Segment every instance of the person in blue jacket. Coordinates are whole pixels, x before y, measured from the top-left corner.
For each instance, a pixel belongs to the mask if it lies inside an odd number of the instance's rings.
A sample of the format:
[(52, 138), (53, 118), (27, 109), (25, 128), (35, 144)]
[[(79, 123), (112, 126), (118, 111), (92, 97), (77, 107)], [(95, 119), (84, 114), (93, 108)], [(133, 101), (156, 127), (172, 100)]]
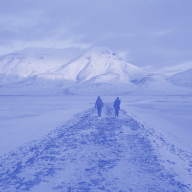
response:
[(101, 110), (103, 106), (103, 103), (99, 95), (98, 97), (95, 104), (95, 108), (97, 108), (99, 118), (100, 116), (101, 118)]
[(114, 103), (113, 107), (115, 108), (115, 116), (117, 116), (118, 118), (120, 107), (121, 101), (118, 96)]

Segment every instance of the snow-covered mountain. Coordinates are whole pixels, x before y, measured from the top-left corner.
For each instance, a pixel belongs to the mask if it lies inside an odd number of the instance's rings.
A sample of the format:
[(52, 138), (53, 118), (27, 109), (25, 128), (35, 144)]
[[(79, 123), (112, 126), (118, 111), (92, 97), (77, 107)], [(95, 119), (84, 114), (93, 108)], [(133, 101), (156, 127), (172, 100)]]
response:
[(166, 80), (167, 77), (163, 74), (155, 73), (150, 73), (146, 75), (145, 75), (136, 81), (133, 82), (140, 88), (138, 90), (130, 94), (137, 95), (187, 95), (192, 94), (192, 91), (187, 88), (183, 87), (179, 87), (174, 85)]
[(151, 74), (142, 70), (135, 66), (125, 62), (120, 58), (115, 55), (112, 51), (105, 47), (94, 47), (88, 50), (74, 49), (56, 49), (34, 48), (29, 48), (0, 57), (0, 81), (1, 89), (0, 87), (1, 94), (72, 94), (95, 95), (114, 95), (135, 93), (143, 94), (141, 93), (153, 94), (153, 90), (156, 90), (156, 94), (163, 93), (167, 91), (172, 92), (174, 89), (178, 94), (181, 90), (164, 79), (166, 78), (159, 74)]
[(61, 49), (63, 50), (51, 49), (29, 48), (7, 55), (0, 57), (0, 71), (1, 85), (8, 84), (8, 86), (14, 89), (15, 87), (19, 88), (26, 87), (44, 86), (51, 87), (57, 86), (63, 89), (68, 89), (71, 93), (82, 94), (95, 94), (99, 93), (110, 94), (137, 90), (137, 86), (130, 82), (139, 78), (140, 78), (147, 73), (133, 65), (129, 64), (125, 62), (108, 49), (104, 47), (95, 47), (89, 50), (71, 49)]
[(84, 50), (76, 49), (55, 49), (35, 48), (26, 48), (26, 49), (19, 51), (6, 55), (0, 57), (0, 78), (2, 82), (3, 83), (7, 83), (21, 81), (25, 78), (44, 73), (46, 73), (52, 70), (56, 70), (62, 66), (62, 65), (66, 65), (76, 59), (81, 55), (83, 54)]
[(190, 69), (189, 69), (183, 72), (177, 73), (169, 77), (167, 80), (173, 84), (178, 86), (182, 86), (192, 88), (192, 68)]

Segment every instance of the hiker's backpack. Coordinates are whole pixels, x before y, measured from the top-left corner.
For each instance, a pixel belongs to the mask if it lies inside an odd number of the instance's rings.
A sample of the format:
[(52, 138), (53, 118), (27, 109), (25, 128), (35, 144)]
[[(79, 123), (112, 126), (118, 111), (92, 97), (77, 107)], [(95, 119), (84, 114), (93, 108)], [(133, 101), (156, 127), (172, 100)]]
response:
[(97, 100), (97, 105), (100, 106), (102, 105), (102, 100), (100, 99)]

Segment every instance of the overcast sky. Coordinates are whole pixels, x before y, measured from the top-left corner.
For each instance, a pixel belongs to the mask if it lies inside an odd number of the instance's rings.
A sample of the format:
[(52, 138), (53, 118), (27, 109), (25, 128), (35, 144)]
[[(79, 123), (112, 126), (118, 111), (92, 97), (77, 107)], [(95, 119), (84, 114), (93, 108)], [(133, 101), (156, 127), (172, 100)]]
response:
[(187, 69), (192, 67), (192, 0), (0, 0), (0, 55), (8, 53), (28, 47), (62, 48), (71, 47), (77, 47), (106, 46), (118, 55), (122, 57), (125, 61), (149, 71), (172, 73)]

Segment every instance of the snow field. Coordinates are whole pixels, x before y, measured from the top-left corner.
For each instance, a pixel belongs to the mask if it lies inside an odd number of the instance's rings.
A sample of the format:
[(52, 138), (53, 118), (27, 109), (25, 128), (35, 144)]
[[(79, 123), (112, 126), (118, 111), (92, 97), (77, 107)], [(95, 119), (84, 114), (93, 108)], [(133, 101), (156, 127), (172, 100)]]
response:
[(49, 133), (53, 129), (60, 125), (64, 122), (72, 118), (74, 114), (78, 113), (93, 106), (95, 98), (94, 99), (87, 100), (82, 97), (51, 96), (0, 96), (0, 156), (8, 152), (12, 149), (21, 145), (26, 142), (36, 139), (40, 138)]
[[(102, 117), (98, 119), (94, 106), (95, 101), (97, 97), (68, 96), (62, 97), (58, 96), (36, 97), (16, 97), (12, 96), (10, 97), (1, 97), (1, 112), (0, 110), (1, 125), (5, 127), (0, 131), (5, 134), (0, 146), (7, 154), (2, 158), (0, 170), (1, 182), (0, 188), (4, 191), (17, 191), (22, 190), (37, 191), (191, 191), (191, 167), (192, 157), (190, 149), (189, 140), (185, 139), (185, 135), (190, 135), (191, 109), (192, 102), (190, 97), (146, 97), (129, 97), (125, 96), (119, 97), (122, 101), (120, 114), (119, 118), (114, 117), (114, 111), (112, 107), (112, 103), (116, 97), (101, 97), (106, 105), (102, 113)], [(17, 131), (14, 132), (13, 142), (7, 142), (9, 135), (13, 130), (13, 126)], [(37, 129), (28, 123), (30, 118), (32, 122), (36, 122)], [(6, 142), (11, 145), (5, 148)], [(72, 116), (80, 111), (78, 115)], [(11, 148), (12, 152), (8, 153)]]

